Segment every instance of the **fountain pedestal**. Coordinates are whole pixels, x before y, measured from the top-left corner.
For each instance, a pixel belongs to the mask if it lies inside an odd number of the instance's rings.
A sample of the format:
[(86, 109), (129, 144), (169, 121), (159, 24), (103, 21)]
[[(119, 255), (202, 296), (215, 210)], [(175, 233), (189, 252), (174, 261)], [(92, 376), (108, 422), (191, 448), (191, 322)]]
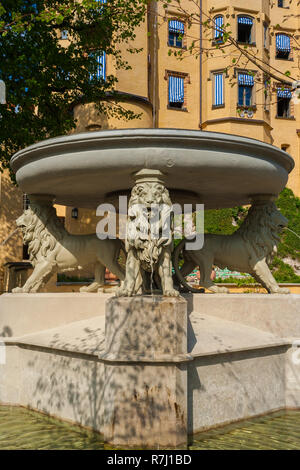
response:
[(116, 446), (131, 446), (157, 448), (166, 447), (176, 447), (187, 444), (187, 364), (192, 358), (187, 352), (187, 302), (182, 298), (169, 298), (158, 296), (140, 296), (131, 298), (127, 297), (109, 299), (106, 306), (106, 324), (105, 328), (106, 348), (105, 353), (100, 357), (105, 361), (104, 422), (104, 435), (105, 441)]

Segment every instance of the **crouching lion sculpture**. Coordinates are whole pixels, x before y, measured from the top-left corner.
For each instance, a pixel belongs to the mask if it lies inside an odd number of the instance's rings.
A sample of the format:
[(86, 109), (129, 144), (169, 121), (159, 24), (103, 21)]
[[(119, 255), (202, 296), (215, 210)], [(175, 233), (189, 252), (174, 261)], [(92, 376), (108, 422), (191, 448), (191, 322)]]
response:
[[(213, 264), (223, 269), (228, 267), (230, 270), (249, 273), (270, 293), (289, 294), (289, 289), (279, 287), (268, 266), (277, 251), (277, 245), (280, 239), (279, 235), (288, 222), (286, 218), (281, 214), (274, 203), (270, 201), (266, 203), (256, 203), (251, 207), (245, 220), (239, 229), (233, 235), (223, 235), (205, 234), (204, 247), (200, 250), (184, 250), (185, 239), (181, 241), (174, 251), (174, 268), (180, 283), (193, 292), (199, 292), (199, 290), (191, 288), (186, 282), (184, 277), (193, 271), (194, 267), (199, 266), (201, 279), (199, 284), (214, 293), (227, 293), (228, 289), (214, 284), (210, 278)], [(183, 248), (184, 265), (179, 270), (179, 255)]]
[(56, 215), (56, 211), (54, 207), (49, 205), (33, 205), (22, 214), (16, 221), (17, 225), (22, 230), (24, 243), (28, 245), (28, 249), (30, 261), (34, 268), (32, 273), (22, 288), (18, 287), (12, 290), (15, 293), (21, 293), (38, 292), (41, 287), (46, 283), (55, 272), (71, 271), (92, 263), (95, 267), (95, 281), (91, 284), (80, 289), (83, 292), (94, 292), (105, 283), (105, 266), (122, 281), (124, 278), (124, 272), (118, 263), (118, 258), (122, 245), (121, 241), (117, 239), (108, 239), (102, 240), (98, 239), (96, 235), (71, 235), (66, 231)]

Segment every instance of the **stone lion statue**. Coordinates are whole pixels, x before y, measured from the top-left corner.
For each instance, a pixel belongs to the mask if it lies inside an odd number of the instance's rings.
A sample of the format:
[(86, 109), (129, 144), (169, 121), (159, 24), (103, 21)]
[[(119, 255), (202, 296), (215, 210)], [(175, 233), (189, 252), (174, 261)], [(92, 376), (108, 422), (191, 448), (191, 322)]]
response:
[(24, 243), (28, 245), (28, 249), (30, 261), (34, 268), (32, 273), (22, 288), (18, 287), (12, 290), (16, 293), (22, 293), (37, 292), (50, 278), (57, 271), (63, 272), (81, 268), (85, 265), (90, 264), (95, 264), (95, 281), (91, 284), (80, 289), (81, 292), (93, 292), (105, 284), (105, 266), (122, 281), (124, 278), (124, 272), (117, 262), (121, 247), (121, 241), (117, 239), (108, 239), (102, 240), (98, 239), (96, 235), (70, 235), (64, 228), (62, 224), (57, 217), (55, 207), (48, 205), (33, 205), (22, 214), (16, 221), (17, 225), (22, 230)]
[[(155, 181), (145, 181), (138, 183), (133, 187), (129, 203), (126, 241), (125, 246), (127, 252), (126, 271), (125, 280), (117, 293), (118, 296), (132, 296), (139, 293), (148, 293), (152, 291), (152, 282), (156, 279), (156, 285), (160, 284), (163, 295), (170, 296), (179, 296), (178, 291), (173, 288), (171, 255), (173, 247), (171, 222), (172, 218), (171, 211), (172, 204), (169, 196), (169, 192), (161, 182)], [(157, 219), (155, 227), (156, 232), (156, 236), (149, 232), (149, 224), (151, 215), (153, 215), (153, 210), (159, 207), (157, 214)]]
[(193, 292), (199, 292), (199, 290), (191, 288), (186, 282), (184, 277), (193, 271), (194, 267), (199, 266), (201, 278), (199, 284), (214, 293), (228, 293), (228, 288), (215, 285), (210, 278), (213, 264), (223, 269), (227, 267), (230, 270), (248, 273), (270, 293), (278, 293), (285, 294), (290, 293), (289, 289), (279, 287), (268, 266), (277, 251), (277, 245), (280, 239), (279, 235), (288, 222), (286, 218), (281, 214), (274, 203), (270, 201), (266, 203), (256, 203), (251, 207), (245, 220), (239, 229), (233, 235), (222, 235), (206, 234), (203, 248), (199, 250), (183, 250), (184, 265), (179, 270), (179, 255), (185, 244), (185, 240), (181, 241), (174, 251), (174, 268), (180, 283)]

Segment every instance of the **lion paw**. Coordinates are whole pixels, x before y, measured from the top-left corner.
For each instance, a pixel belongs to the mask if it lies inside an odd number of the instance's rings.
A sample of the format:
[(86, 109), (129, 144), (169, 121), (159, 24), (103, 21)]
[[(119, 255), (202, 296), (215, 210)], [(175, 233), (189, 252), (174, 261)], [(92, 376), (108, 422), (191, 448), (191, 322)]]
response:
[(120, 288), (117, 289), (115, 294), (117, 298), (118, 297), (132, 297), (133, 295), (133, 291), (130, 290), (125, 288), (120, 287)]
[(291, 293), (290, 290), (291, 289), (278, 287), (278, 289), (274, 292), (271, 293), (276, 294), (289, 294)]
[(179, 297), (180, 295), (179, 291), (178, 291), (174, 289), (169, 289), (171, 290), (167, 290), (164, 292), (163, 293), (164, 296), (173, 297)]
[(86, 293), (97, 292), (99, 287), (101, 286), (98, 284), (90, 284), (92, 285), (84, 286), (79, 289), (80, 293)]
[(207, 289), (213, 293), (220, 293), (227, 294), (229, 293), (229, 289), (225, 287), (222, 287), (214, 285), (212, 286), (207, 287)]
[(25, 293), (27, 292), (22, 289), (24, 288), (19, 287), (15, 287), (17, 288), (12, 289), (12, 293)]

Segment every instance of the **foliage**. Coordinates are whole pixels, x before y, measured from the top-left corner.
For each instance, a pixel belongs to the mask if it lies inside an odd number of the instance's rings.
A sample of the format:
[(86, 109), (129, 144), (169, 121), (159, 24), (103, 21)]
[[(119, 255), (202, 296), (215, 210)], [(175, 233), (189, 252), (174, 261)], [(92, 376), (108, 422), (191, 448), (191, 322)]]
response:
[[(276, 203), (282, 214), (289, 220), (288, 227), (292, 230), (297, 234), (300, 235), (300, 198), (296, 197), (293, 193), (291, 189), (285, 188), (280, 194), (278, 199)], [(300, 260), (300, 239), (293, 233), (287, 230), (285, 230), (281, 238), (281, 242), (278, 247), (278, 256), (281, 258), (285, 257), (289, 257)]]
[(280, 258), (276, 257), (275, 257), (273, 261), (271, 266), (272, 272), (277, 282), (281, 282), (300, 283), (300, 276), (295, 274), (295, 273), (292, 267), (286, 263), (283, 262)]
[(236, 207), (234, 208), (214, 210), (209, 210), (205, 211), (204, 220), (205, 233), (225, 234), (228, 235), (232, 234), (240, 225), (244, 217), (247, 213), (247, 209), (240, 207)]
[[(117, 81), (114, 75), (107, 76), (105, 80), (96, 77), (97, 66), (95, 55), (102, 51), (113, 57), (117, 68), (130, 69), (129, 64), (122, 59), (121, 45), (131, 53), (140, 51), (130, 45), (135, 38), (134, 29), (145, 19), (146, 0), (108, 0), (105, 4), (100, 0), (46, 0), (3, 0), (0, 4), (0, 55), (1, 61), (0, 78), (5, 82), (7, 93), (7, 105), (0, 105), (1, 122), (0, 133), (1, 144), (0, 151), (0, 168), (8, 167), (11, 156), (21, 148), (47, 138), (68, 133), (76, 126), (73, 114), (74, 105), (81, 103), (95, 102), (99, 112), (129, 119), (136, 118), (135, 114), (124, 109), (120, 103), (121, 97), (112, 90)], [(61, 31), (68, 31), (68, 40), (61, 41)], [(110, 98), (105, 104), (99, 102), (107, 97), (108, 90)]]
[(228, 276), (230, 277), (224, 278), (226, 279), (220, 278), (216, 278), (214, 282), (217, 283), (223, 284), (230, 283), (236, 284), (238, 286), (247, 286), (251, 284), (255, 284), (257, 282), (251, 277), (243, 278), (239, 278)]
[(72, 283), (80, 282), (84, 282), (89, 283), (93, 281), (95, 279), (91, 278), (75, 276), (70, 276), (63, 273), (58, 273), (57, 276), (57, 282), (67, 282), (69, 283), (74, 282)]

